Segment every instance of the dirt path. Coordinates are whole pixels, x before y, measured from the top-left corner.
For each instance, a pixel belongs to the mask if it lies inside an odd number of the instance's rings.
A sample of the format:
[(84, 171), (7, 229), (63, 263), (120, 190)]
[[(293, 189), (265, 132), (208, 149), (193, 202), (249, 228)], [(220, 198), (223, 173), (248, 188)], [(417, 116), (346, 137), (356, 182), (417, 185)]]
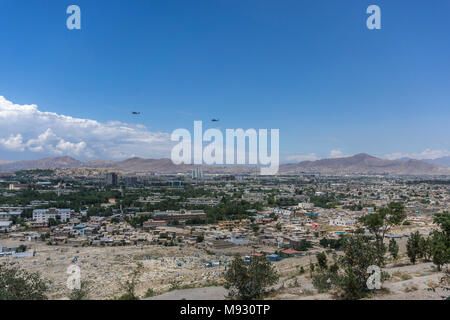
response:
[(176, 290), (169, 292), (165, 293), (161, 295), (145, 299), (143, 300), (185, 300), (183, 299), (190, 300), (224, 300), (228, 292), (225, 288), (221, 287), (206, 287), (202, 288), (198, 288), (181, 290)]

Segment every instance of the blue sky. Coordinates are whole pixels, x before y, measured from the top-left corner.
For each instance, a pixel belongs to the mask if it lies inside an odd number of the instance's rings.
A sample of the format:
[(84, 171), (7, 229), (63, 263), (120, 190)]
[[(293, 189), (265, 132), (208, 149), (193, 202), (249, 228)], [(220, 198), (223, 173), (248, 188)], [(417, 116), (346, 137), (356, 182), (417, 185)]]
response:
[[(165, 135), (178, 128), (192, 129), (194, 120), (208, 121), (212, 118), (220, 118), (219, 128), (280, 128), (280, 157), (292, 160), (311, 159), (364, 152), (384, 157), (409, 156), (427, 158), (450, 154), (450, 40), (448, 30), (449, 1), (363, 0), (269, 0), (191, 0), (187, 1), (153, 0), (130, 1), (116, 0), (42, 0), (38, 1), (0, 0), (0, 96), (4, 96), (4, 116), (0, 118), (0, 160), (37, 158), (66, 153), (82, 159), (99, 158), (122, 158), (133, 155), (148, 157), (165, 156), (162, 145)], [(382, 31), (366, 29), (366, 8), (372, 4), (380, 5), (382, 12)], [(71, 4), (80, 5), (82, 15), (82, 30), (66, 29), (66, 8)], [(66, 126), (62, 115), (98, 122), (92, 126)], [(126, 143), (138, 136), (145, 136), (145, 140), (159, 145), (144, 152), (140, 143)], [(20, 105), (38, 105), (22, 122)], [(57, 117), (61, 121), (54, 129), (49, 117)], [(97, 136), (103, 127), (110, 140)], [(128, 133), (113, 135), (117, 127)], [(114, 150), (115, 154), (101, 150), (101, 146)], [(141, 116), (133, 116), (130, 111), (141, 111)], [(89, 127), (80, 137), (77, 132)]]

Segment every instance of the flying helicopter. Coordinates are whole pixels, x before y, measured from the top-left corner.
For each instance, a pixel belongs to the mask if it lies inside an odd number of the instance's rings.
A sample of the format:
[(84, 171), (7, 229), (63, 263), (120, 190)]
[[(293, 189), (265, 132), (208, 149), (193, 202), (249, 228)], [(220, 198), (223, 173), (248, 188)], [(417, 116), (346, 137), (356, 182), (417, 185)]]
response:
[(132, 114), (135, 115), (139, 115), (142, 113), (133, 111)]
[(215, 122), (219, 122), (221, 120), (217, 119), (213, 119), (210, 121)]

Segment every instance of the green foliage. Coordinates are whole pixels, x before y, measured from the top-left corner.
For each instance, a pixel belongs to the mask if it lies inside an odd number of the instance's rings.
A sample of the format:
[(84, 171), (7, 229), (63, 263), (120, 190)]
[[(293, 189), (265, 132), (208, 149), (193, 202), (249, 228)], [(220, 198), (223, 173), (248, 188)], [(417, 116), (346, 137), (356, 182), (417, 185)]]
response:
[(319, 196), (313, 195), (315, 194), (311, 194), (309, 195), (310, 199), (310, 202), (314, 204), (315, 207), (318, 207), (328, 209), (334, 208), (338, 202), (337, 203), (336, 199), (333, 195), (329, 194)]
[(436, 265), (439, 271), (440, 271), (443, 265), (450, 263), (450, 244), (447, 238), (443, 232), (434, 231), (432, 235), (429, 240), (430, 240), (430, 255), (434, 264)]
[(328, 268), (327, 255), (323, 252), (316, 255), (318, 268), (316, 272), (313, 264), (310, 266), (312, 281), (313, 286), (317, 289), (319, 293), (327, 292), (331, 289), (334, 284), (338, 282), (338, 272), (339, 268), (337, 264), (335, 264)]
[(308, 249), (312, 248), (313, 245), (312, 242), (305, 239), (301, 239), (299, 243), (293, 246), (295, 250), (304, 251), (308, 251)]
[(391, 227), (399, 225), (403, 222), (406, 217), (405, 209), (403, 204), (399, 203), (392, 202), (385, 208), (381, 208), (375, 213), (366, 215), (360, 218), (360, 222), (374, 235), (376, 241), (375, 242), (377, 250), (377, 265), (381, 266), (385, 265), (384, 256), (387, 250), (384, 244), (385, 235), (389, 231)]
[(386, 233), (391, 227), (396, 225), (400, 225), (406, 216), (403, 204), (397, 203), (390, 203), (387, 208), (380, 208), (377, 212), (363, 216), (359, 219), (367, 229), (378, 239), (384, 240), (384, 237)]
[(328, 267), (327, 262), (327, 258), (326, 253), (322, 252), (316, 256), (318, 264), (320, 269), (327, 269)]
[(378, 248), (375, 242), (360, 234), (348, 236), (345, 238), (344, 249), (344, 256), (340, 258), (339, 263), (344, 272), (338, 275), (335, 285), (342, 290), (344, 299), (351, 300), (361, 299), (367, 295), (369, 291), (366, 284), (369, 276), (370, 276), (367, 272), (369, 266), (377, 265), (378, 261)]
[(406, 244), (407, 254), (411, 262), (411, 263), (415, 264), (417, 260), (421, 255), (421, 251), (420, 243), (422, 238), (419, 232), (414, 232), (416, 233), (411, 234)]
[[(221, 202), (217, 205), (213, 207), (207, 207), (203, 208), (207, 215), (207, 221), (210, 223), (214, 223), (218, 221), (234, 219), (247, 219), (251, 214), (246, 210), (251, 210), (253, 209), (258, 210), (262, 210), (262, 205), (259, 203), (252, 204), (246, 201), (227, 198), (228, 197), (223, 197)], [(199, 209), (203, 209), (200, 206)]]
[(449, 212), (445, 212), (443, 213), (439, 213), (435, 214), (434, 223), (438, 224), (440, 227), (444, 235), (447, 239), (450, 238), (450, 214)]
[(433, 262), (438, 268), (440, 270), (443, 265), (450, 263), (450, 214), (447, 212), (435, 214), (434, 222), (440, 226), (441, 231), (434, 231), (430, 240), (431, 244), (431, 254)]
[(48, 282), (41, 278), (38, 273), (30, 273), (11, 264), (2, 263), (0, 266), (0, 300), (45, 300), (47, 299), (46, 295)]
[(329, 246), (330, 242), (327, 238), (322, 238), (319, 242), (319, 243), (322, 247), (327, 248)]
[(146, 292), (144, 296), (144, 298), (147, 298), (152, 297), (158, 295), (158, 293), (152, 289), (150, 287)]
[(341, 250), (343, 246), (343, 237), (342, 235), (337, 239), (332, 239), (322, 238), (319, 242), (320, 245), (325, 248), (329, 247), (330, 249)]
[(389, 242), (389, 252), (391, 256), (394, 261), (398, 259), (399, 249), (399, 247), (395, 239), (392, 238)]
[(432, 243), (431, 238), (427, 238), (421, 237), (419, 240), (419, 254), (420, 258), (423, 258), (427, 260), (430, 260), (432, 255)]
[(258, 299), (262, 298), (264, 293), (268, 287), (278, 282), (279, 276), (271, 262), (264, 257), (253, 257), (251, 263), (245, 263), (238, 255), (232, 262), (231, 266), (225, 274), (225, 279), (226, 281), (225, 288), (230, 289), (230, 297), (246, 300)]
[(327, 292), (332, 288), (332, 284), (336, 281), (336, 274), (333, 274), (328, 271), (330, 270), (322, 269), (318, 271), (313, 273), (312, 278), (312, 283), (315, 289), (317, 289), (319, 293), (323, 293)]
[(70, 292), (69, 297), (70, 300), (87, 300), (89, 295), (89, 284), (91, 284), (87, 281), (81, 281), (80, 285), (80, 289), (74, 289)]

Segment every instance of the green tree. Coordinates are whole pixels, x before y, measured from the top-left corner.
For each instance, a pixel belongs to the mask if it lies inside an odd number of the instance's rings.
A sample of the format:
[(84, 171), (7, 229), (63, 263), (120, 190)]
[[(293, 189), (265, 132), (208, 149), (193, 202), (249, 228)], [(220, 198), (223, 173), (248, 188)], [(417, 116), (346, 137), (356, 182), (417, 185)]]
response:
[(411, 234), (407, 241), (406, 247), (407, 251), (407, 254), (411, 262), (411, 263), (415, 264), (417, 260), (421, 255), (420, 246), (421, 236), (418, 231), (412, 234)]
[(432, 233), (431, 242), (431, 254), (433, 262), (438, 268), (439, 271), (444, 264), (450, 263), (450, 214), (447, 212), (435, 214), (434, 222), (440, 227), (441, 231), (436, 230)]
[(363, 235), (359, 234), (354, 234), (356, 235), (346, 236), (344, 243), (344, 256), (340, 258), (339, 263), (343, 270), (343, 272), (337, 277), (336, 286), (342, 290), (344, 299), (353, 300), (364, 298), (368, 294), (369, 290), (366, 283), (370, 274), (367, 273), (368, 267), (373, 265), (377, 265), (378, 261), (378, 247), (375, 243)]
[(323, 251), (316, 256), (318, 264), (320, 269), (326, 269), (328, 268), (327, 261), (327, 257), (325, 253)]
[(443, 213), (438, 213), (434, 215), (434, 223), (440, 226), (441, 230), (445, 237), (448, 239), (450, 238), (450, 214), (449, 212), (445, 212)]
[(392, 258), (395, 262), (398, 259), (399, 247), (395, 239), (393, 237), (389, 242), (389, 251)]
[(253, 257), (250, 263), (245, 263), (240, 256), (236, 256), (230, 267), (225, 274), (225, 288), (230, 290), (229, 293), (230, 297), (246, 300), (258, 299), (262, 298), (267, 288), (278, 282), (279, 276), (271, 262), (264, 257)]
[(30, 273), (12, 264), (1, 263), (0, 266), (0, 300), (47, 300), (46, 294), (48, 281), (42, 279), (38, 273)]
[(319, 242), (319, 243), (322, 247), (326, 248), (330, 245), (330, 241), (326, 238), (322, 238)]
[(394, 226), (400, 225), (406, 217), (405, 210), (403, 204), (391, 202), (386, 208), (381, 208), (375, 213), (366, 215), (360, 218), (360, 222), (375, 236), (376, 243), (378, 251), (378, 256), (377, 260), (379, 265), (384, 265), (384, 255), (386, 251), (386, 246), (384, 245), (384, 241), (386, 233)]
[(420, 257), (425, 259), (426, 260), (430, 260), (432, 255), (432, 247), (431, 238), (427, 238), (421, 237), (419, 241), (419, 249)]
[(431, 255), (433, 263), (437, 266), (438, 270), (441, 271), (443, 265), (450, 263), (450, 247), (448, 242), (444, 234), (440, 232), (435, 231), (432, 236), (430, 240), (431, 244)]

